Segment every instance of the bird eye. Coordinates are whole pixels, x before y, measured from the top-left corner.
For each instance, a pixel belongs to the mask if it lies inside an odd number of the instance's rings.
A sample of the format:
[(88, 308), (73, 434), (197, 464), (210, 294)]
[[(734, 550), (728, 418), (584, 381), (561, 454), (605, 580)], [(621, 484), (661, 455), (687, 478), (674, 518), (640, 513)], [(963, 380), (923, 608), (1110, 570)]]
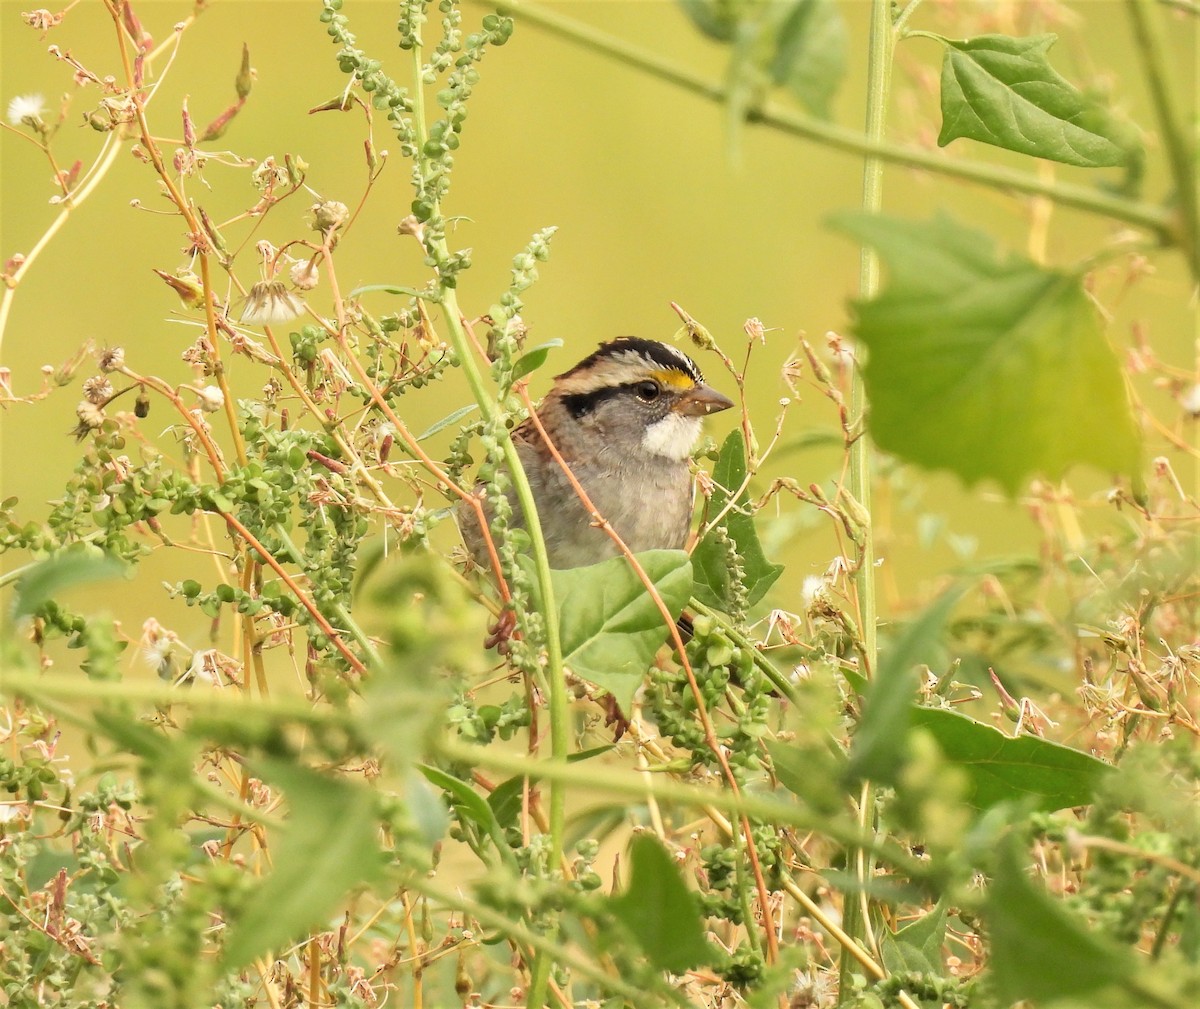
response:
[(653, 381), (648, 380), (637, 383), (634, 387), (635, 393), (640, 400), (647, 403), (652, 402), (657, 399), (661, 391), (657, 383)]

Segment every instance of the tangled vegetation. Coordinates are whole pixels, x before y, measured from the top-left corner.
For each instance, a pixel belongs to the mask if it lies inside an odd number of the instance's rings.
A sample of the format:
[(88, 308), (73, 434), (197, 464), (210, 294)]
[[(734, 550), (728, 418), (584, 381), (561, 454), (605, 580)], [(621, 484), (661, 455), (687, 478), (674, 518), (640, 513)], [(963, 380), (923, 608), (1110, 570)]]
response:
[[(1158, 262), (1181, 257), (1200, 274), (1193, 131), (1162, 45), (1168, 19), (1194, 34), (1199, 13), (1189, 0), (1124, 4), (1159, 121), (1136, 125), (1054, 69), (1053, 35), (971, 31), (979, 12), (872, 0), (866, 133), (824, 119), (853, 45), (835, 0), (684, 0), (693, 26), (730, 50), (729, 77), (717, 86), (571, 19), (569, 9), (402, 0), (394, 40), (356, 38), (353, 3), (323, 0), (318, 14), (346, 88), (313, 112), (361, 123), (361, 190), (352, 198), (313, 192), (301, 156), (255, 160), (216, 147), (255, 93), (251, 54), (243, 52), (230, 105), (206, 127), (152, 99), (205, 5), (157, 39), (128, 0), (103, 0), (112, 32), (105, 66), (52, 50), (74, 81), (69, 114), (97, 132), (95, 161), (63, 170), (54, 148), (62, 123), (31, 96), (9, 103), (10, 128), (48, 161), (61, 194), (49, 242), (126, 152), (147, 167), (146, 197), (164, 195), (186, 248), (164, 247), (158, 278), (176, 294), (192, 333), (174, 375), (150, 371), (139, 334), (84, 350), (41, 382), (3, 371), (4, 410), (43, 410), (75, 394), (79, 462), (50, 507), (9, 498), (0, 517), (7, 622), (0, 679), (0, 981), (8, 1007), (501, 1006), (1192, 1006), (1200, 995), (1199, 582), (1195, 365), (1156, 354), (1153, 332), (1118, 353), (1101, 311)], [(735, 131), (757, 125), (860, 154), (867, 166), (863, 205), (828, 222), (866, 250), (846, 337), (799, 339), (782, 375), (791, 396), (767, 410), (747, 393), (747, 374), (767, 334), (756, 319), (731, 341), (679, 307), (679, 339), (740, 396), (741, 424), (697, 455), (700, 529), (692, 549), (617, 557), (595, 568), (552, 572), (542, 543), (494, 516), (489, 572), (442, 548), (456, 515), (472, 516), (479, 475), (530, 494), (508, 433), (532, 406), (528, 387), (559, 344), (527, 341), (523, 298), (551, 253), (553, 227), (532, 234), (493, 304), (461, 305), (458, 280), (472, 266), (451, 207), (455, 159), (472, 157), (468, 112), (491, 64), (527, 23), (728, 105)], [(1019, 498), (1041, 532), (1038, 553), (959, 565), (920, 604), (879, 619), (880, 489), (902, 498), (931, 469)], [(997, 251), (998, 242), (946, 214), (926, 222), (880, 214), (880, 186), (893, 165), (1095, 215), (1115, 226), (1112, 244), (1077, 264)], [(940, 47), (940, 153), (883, 139), (893, 48), (913, 38)], [(160, 600), (211, 621), (203, 644), (149, 613), (139, 634), (68, 603), (76, 586), (139, 579), (149, 556), (173, 564)], [(390, 215), (422, 273), (349, 290), (337, 264), (363, 214)], [(839, 548), (827, 571), (788, 599), (764, 528), (773, 513), (829, 524)], [(787, 438), (836, 446), (840, 462), (828, 481), (809, 482), (766, 465)], [(987, 161), (985, 144), (1047, 163), (1110, 171), (1095, 188)], [(255, 201), (225, 220), (208, 209), (217, 164), (252, 182)], [(427, 430), (412, 429), (410, 403), (435, 396), (456, 373), (472, 392)], [(7, 260), (0, 337), (37, 252)], [(821, 428), (796, 432), (788, 405), (804, 397), (827, 404)], [(23, 14), (34, 31), (69, 37), (72, 8)], [(388, 206), (377, 181), (404, 163), (412, 204)], [(1083, 465), (1112, 478), (1098, 494), (1076, 498), (1065, 478)], [(148, 658), (155, 676), (130, 675), (129, 650)], [(1172, 178), (1169, 192), (1143, 194), (1155, 170)]]

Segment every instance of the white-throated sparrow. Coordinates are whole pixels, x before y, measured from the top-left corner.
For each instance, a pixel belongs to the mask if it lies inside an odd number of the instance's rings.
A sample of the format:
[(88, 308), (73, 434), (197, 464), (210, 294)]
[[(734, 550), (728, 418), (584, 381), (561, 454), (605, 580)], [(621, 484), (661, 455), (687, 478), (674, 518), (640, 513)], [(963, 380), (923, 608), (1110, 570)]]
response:
[[(536, 411), (542, 426), (595, 506), (631, 550), (680, 549), (685, 545), (693, 511), (693, 487), (687, 461), (699, 438), (703, 416), (732, 407), (732, 401), (706, 384), (699, 368), (686, 354), (670, 345), (633, 337), (622, 337), (608, 342), (560, 376)], [(552, 568), (572, 568), (596, 563), (618, 553), (610, 537), (595, 525), (530, 419), (511, 432), (535, 500)], [(480, 565), (487, 566), (483, 537), (472, 512), (459, 511), (464, 541)], [(524, 526), (524, 516), (513, 492), (507, 492), (513, 504), (512, 526)], [(487, 512), (487, 485), (477, 487)]]

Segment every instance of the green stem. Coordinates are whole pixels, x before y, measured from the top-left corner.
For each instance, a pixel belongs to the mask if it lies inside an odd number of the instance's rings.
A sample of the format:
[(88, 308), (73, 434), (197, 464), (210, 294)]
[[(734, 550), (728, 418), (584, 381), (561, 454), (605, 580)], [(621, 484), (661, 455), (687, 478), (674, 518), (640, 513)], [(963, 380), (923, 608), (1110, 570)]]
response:
[[(1044, 180), (1031, 174), (999, 166), (967, 162), (917, 148), (894, 145), (766, 101), (746, 111), (746, 120), (856, 156), (873, 156), (887, 163), (923, 170), (1005, 192), (1043, 197), (1057, 204), (1110, 218), (1150, 231), (1164, 244), (1175, 244), (1178, 240), (1173, 216), (1158, 206), (1137, 202), (1089, 187)], [(661, 58), (659, 54), (636, 46), (565, 16), (525, 2), (475, 0), (551, 33), (714, 102), (727, 103), (729, 96), (726, 87)]]
[(558, 782), (575, 787), (583, 794), (636, 803), (655, 802), (687, 809), (718, 810), (731, 817), (748, 817), (796, 829), (800, 832), (814, 832), (844, 845), (859, 847), (913, 880), (929, 880), (932, 871), (928, 863), (921, 862), (896, 843), (861, 830), (847, 818), (809, 809), (793, 795), (781, 800), (766, 793), (742, 792), (691, 785), (671, 780), (665, 774), (623, 770), (615, 767), (532, 759), (523, 755), (469, 743), (445, 736), (431, 741), (431, 752), (444, 759), (538, 782)]
[[(453, 287), (443, 291), (442, 304), (450, 336), (469, 386), (483, 418), (492, 430), (497, 432), (507, 468), (525, 519), (532, 546), (535, 568), (543, 610), (547, 656), (546, 673), (552, 758), (565, 761), (570, 749), (569, 704), (563, 662), (558, 616), (549, 561), (535, 500), (515, 446), (501, 418), (501, 409), (483, 378), (463, 324), (463, 318)], [(566, 790), (561, 783), (551, 781), (548, 800), (548, 821), (550, 840), (549, 865), (561, 865), (565, 831)], [(425, 177), (426, 159), (423, 150), (427, 139), (421, 53), (420, 47), (413, 47), (414, 83), (413, 96), (417, 157), (421, 174)], [(551, 961), (544, 948), (539, 946), (532, 971), (528, 1005), (541, 1007), (546, 1001)], [(442, 259), (449, 252), (444, 237), (433, 244)], [(434, 200), (434, 215), (440, 215), (440, 206)]]
[[(362, 649), (372, 669), (377, 670), (381, 668), (382, 660), (373, 643), (342, 603), (337, 602), (332, 605), (333, 614), (344, 629), (348, 631)], [(281, 525), (277, 524), (272, 527), (272, 532), (279, 538), (292, 561), (303, 571), (305, 567), (303, 554)]]
[(1126, 0), (1135, 37), (1175, 185), (1178, 208), (1179, 241), (1188, 260), (1195, 280), (1200, 280), (1200, 201), (1191, 133), (1185, 128), (1184, 119), (1180, 112), (1176, 91), (1166, 79), (1167, 58), (1160, 24), (1153, 0)]
[[(463, 913), (485, 927), (500, 932), (522, 947), (536, 950), (536, 957), (561, 961), (574, 972), (626, 1000), (624, 1004), (637, 1005), (642, 1004), (647, 995), (646, 991), (599, 969), (593, 961), (576, 953), (557, 942), (520, 925), (503, 913), (463, 895), (460, 890), (441, 889), (423, 877), (415, 876), (406, 884), (407, 888), (441, 904), (455, 913)], [(681, 1007), (686, 1007), (687, 1003), (682, 994), (664, 985), (658, 993)], [(527, 998), (524, 1004), (532, 1009), (540, 1009), (541, 1004)]]
[(719, 623), (724, 633), (739, 647), (745, 650), (776, 692), (794, 703), (798, 702), (793, 683), (769, 660), (749, 637), (744, 634), (725, 617), (693, 597), (689, 602), (689, 607), (697, 612), (707, 616)]
[[(869, 41), (865, 134), (872, 143), (882, 143), (885, 128), (894, 41), (889, 0), (872, 0)], [(854, 581), (857, 599), (857, 620), (862, 641), (865, 676), (873, 676), (877, 663), (874, 529), (869, 521), (864, 529), (855, 564)], [(864, 515), (871, 516), (871, 447), (869, 438), (859, 437), (849, 447), (849, 490)], [(878, 213), (882, 206), (883, 161), (877, 153), (864, 158), (861, 207), (868, 213)], [(873, 248), (863, 245), (860, 255), (859, 296), (866, 301), (875, 297), (879, 287), (879, 260)], [(855, 349), (857, 360), (850, 379), (851, 416), (856, 422), (865, 416), (868, 405), (862, 371), (864, 348), (860, 342)], [(843, 898), (843, 928), (855, 943), (866, 933), (863, 903), (847, 894)], [(853, 979), (859, 964), (847, 948), (842, 949), (839, 967), (839, 1004), (855, 997)], [(860, 796), (859, 823), (864, 835), (872, 831), (874, 790), (868, 783)], [(866, 894), (873, 868), (868, 854), (860, 848), (852, 850), (862, 894)]]
[(910, 18), (920, 4), (922, 0), (909, 0), (905, 7), (897, 16), (893, 25), (893, 31), (897, 38), (902, 37), (907, 23)]
[(2, 346), (9, 316), (18, 286), (39, 255), (67, 222), (71, 216), (87, 199), (105, 177), (123, 150), (124, 131), (114, 131), (107, 136), (100, 156), (85, 177), (86, 181), (63, 201), (60, 213), (25, 256), (22, 262), (11, 274), (0, 297), (0, 348)]
[[(18, 580), (24, 575), (46, 562), (47, 558), (43, 557), (0, 574), (0, 589)], [(104, 535), (107, 530), (97, 530), (80, 537), (72, 542), (88, 543)]]

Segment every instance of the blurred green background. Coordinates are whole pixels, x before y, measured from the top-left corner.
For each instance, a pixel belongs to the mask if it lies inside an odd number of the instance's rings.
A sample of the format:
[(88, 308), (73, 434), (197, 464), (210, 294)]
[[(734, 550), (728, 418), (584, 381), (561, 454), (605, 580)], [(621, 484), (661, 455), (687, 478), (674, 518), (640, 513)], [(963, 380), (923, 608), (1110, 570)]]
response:
[[(725, 108), (522, 24), (511, 41), (484, 61), (445, 212), (463, 216), (451, 244), (475, 250), (459, 294), (467, 313), (482, 314), (506, 287), (511, 259), (538, 228), (558, 226), (551, 259), (526, 297), (531, 344), (560, 336), (566, 343), (534, 382), (534, 392), (602, 340), (626, 333), (667, 340), (679, 325), (667, 303), (680, 302), (740, 361), (745, 319), (757, 316), (768, 329), (767, 345), (754, 350), (751, 380), (759, 437), (766, 442), (784, 386), (778, 374), (802, 335), (821, 348), (827, 331), (844, 332), (857, 280), (858, 249), (822, 227), (830, 212), (859, 204), (860, 161), (753, 125), (738, 129), (735, 154)], [(125, 347), (134, 366), (178, 384), (194, 377), (179, 354), (195, 337), (175, 296), (150, 272), (186, 266), (180, 220), (167, 214), (151, 169), (125, 151), (104, 183), (47, 248), (18, 290), (1, 356), (17, 396), (36, 392), (43, 364), (60, 365), (86, 340)], [(250, 100), (222, 139), (206, 146), (256, 159), (293, 153), (309, 164), (307, 183), (320, 197), (357, 205), (364, 189), (363, 115), (307, 111), (340, 95), (346, 84), (314, 3), (217, 0), (191, 26), (150, 108), (152, 127), (173, 151), (184, 97), (201, 128), (231, 103), (243, 42), (258, 76)], [(894, 611), (955, 565), (1037, 550), (1040, 532), (1022, 505), (1003, 500), (995, 488), (963, 489), (950, 477), (909, 473), (878, 500), (886, 607)], [(1083, 88), (1100, 91), (1148, 133), (1147, 198), (1158, 199), (1168, 188), (1145, 89), (1119, 0), (1090, 0), (1071, 4), (925, 3), (910, 26), (948, 34), (1061, 31), (1050, 57), (1058, 70)], [(101, 76), (118, 73), (113, 27), (100, 2), (83, 2), (44, 40), (20, 21), (25, 1), (0, 0), (0, 79), (5, 106), (16, 94), (73, 95), (55, 146), (60, 164), (93, 160), (103, 138), (81, 121), (99, 98), (95, 87), (76, 92), (67, 67), (46, 54), (55, 43)], [(40, 519), (80, 457), (70, 431), (87, 362), (72, 386), (33, 406), (10, 404), (2, 412), (3, 496), (19, 495), (23, 517)], [(1108, 335), (1122, 354), (1140, 325), (1161, 358), (1181, 368), (1195, 367), (1195, 320), (1181, 258), (1155, 257), (1153, 272), (1126, 289), (1123, 260), (1101, 270), (1094, 289), (1112, 318)], [(395, 234), (411, 198), (406, 164), (394, 156), (337, 256), (343, 290), (372, 283), (423, 284), (427, 276), (413, 243)], [(611, 1), (546, 5), (720, 82), (729, 51), (699, 35), (675, 3)], [(1031, 227), (1028, 202), (891, 167), (883, 184), (887, 211), (922, 218), (942, 208), (1022, 252)], [(48, 165), (33, 145), (0, 130), (0, 252), (4, 259), (32, 248), (56, 214)], [(826, 519), (790, 500), (764, 513), (765, 537), (789, 570), (771, 600), (796, 611), (803, 578), (825, 571), (837, 550)], [(915, 38), (898, 47), (889, 131), (891, 139), (933, 146), (939, 46)], [(161, 582), (189, 576), (160, 550), (131, 585), (77, 594), (81, 606), (106, 605), (134, 636), (148, 614), (198, 637), (207, 621), (164, 597)], [(810, 430), (836, 427), (829, 403), (812, 391), (793, 410), (769, 474), (822, 483), (837, 472), (840, 451), (784, 450)], [(408, 59), (395, 48), (393, 3), (347, 0), (344, 10), (361, 45), (406, 83)], [(1050, 217), (1047, 261), (1065, 266), (1097, 251), (1117, 230), (1098, 218), (1057, 208)], [(834, 105), (836, 121), (857, 128), (862, 119), (867, 4), (842, 2), (850, 37), (849, 72)], [(257, 201), (247, 173), (214, 162), (188, 190), (218, 221)], [(244, 285), (258, 279), (253, 241), (305, 238), (308, 200), (297, 196), (269, 214), (237, 263)], [(958, 141), (945, 156), (988, 160), (1084, 184), (1116, 183), (1116, 174), (1040, 164)], [(1163, 10), (1179, 28), (1170, 32), (1174, 75), (1194, 113), (1197, 19)], [(406, 419), (417, 432), (470, 398), (454, 373), (436, 395), (409, 397)], [(135, 6), (157, 43), (191, 12), (192, 4), (159, 0)], [(1167, 424), (1193, 440), (1196, 432), (1166, 392), (1142, 389)], [(242, 395), (258, 395), (266, 371), (235, 357), (231, 382)], [(1078, 471), (1069, 480), (1078, 497), (1102, 501), (1106, 475)], [(155, 439), (169, 421), (158, 403), (144, 429)], [(700, 359), (715, 385), (733, 391), (714, 358)], [(378, 149), (396, 146), (381, 120), (374, 131)], [(718, 440), (736, 421), (725, 414), (709, 425)], [(1119, 521), (1110, 510), (1096, 508), (1097, 529)], [(488, 8), (466, 4), (467, 24), (476, 24)], [(328, 292), (318, 287), (309, 301), (328, 312)], [(401, 307), (376, 294), (377, 313)]]

